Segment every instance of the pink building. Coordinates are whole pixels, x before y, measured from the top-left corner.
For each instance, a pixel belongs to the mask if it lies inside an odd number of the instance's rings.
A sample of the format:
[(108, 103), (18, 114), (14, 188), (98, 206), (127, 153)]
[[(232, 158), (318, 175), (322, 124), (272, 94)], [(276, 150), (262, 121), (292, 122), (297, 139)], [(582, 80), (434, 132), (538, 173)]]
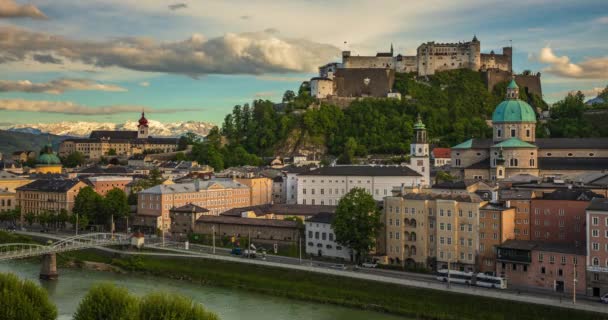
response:
[(533, 288), (550, 290), (555, 292), (572, 293), (576, 278), (576, 294), (586, 294), (585, 257), (585, 246), (572, 243), (550, 243), (535, 241), (509, 240), (497, 247), (497, 255), (496, 274), (507, 279), (507, 285), (511, 288)]
[(125, 191), (127, 185), (133, 181), (133, 177), (121, 176), (97, 176), (95, 177), (89, 177), (88, 181), (92, 188), (100, 195), (105, 196), (107, 192), (115, 188)]
[(608, 199), (602, 198), (597, 198), (592, 200), (586, 211), (586, 219), (587, 255), (586, 259), (587, 273), (587, 294), (591, 296), (600, 297), (608, 292)]

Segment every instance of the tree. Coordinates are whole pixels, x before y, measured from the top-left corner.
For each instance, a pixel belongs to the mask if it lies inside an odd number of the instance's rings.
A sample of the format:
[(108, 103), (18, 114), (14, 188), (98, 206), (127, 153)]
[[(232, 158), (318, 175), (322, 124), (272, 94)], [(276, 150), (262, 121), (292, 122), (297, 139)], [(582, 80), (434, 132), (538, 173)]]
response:
[(295, 92), (291, 90), (286, 90), (284, 94), (282, 100), (283, 103), (288, 103), (293, 102), (293, 101), (296, 97)]
[(116, 150), (112, 148), (110, 148), (107, 153), (108, 156), (116, 156), (117, 154)]
[(81, 301), (73, 318), (75, 320), (138, 320), (139, 310), (138, 300), (129, 294), (126, 288), (117, 287), (111, 284), (105, 283), (93, 286)]
[(62, 229), (65, 229), (66, 225), (66, 222), (68, 222), (70, 218), (66, 209), (62, 209), (59, 212), (58, 216), (57, 214), (57, 221)]
[(86, 216), (89, 221), (97, 218), (104, 213), (103, 198), (98, 194), (89, 186), (88, 186), (80, 190), (74, 201), (73, 215), (78, 215), (80, 219)]
[(64, 166), (71, 168), (83, 165), (85, 162), (85, 155), (80, 152), (76, 151), (71, 153), (65, 158), (62, 160)]
[[(130, 209), (127, 196), (125, 192), (118, 188), (114, 188), (108, 192), (104, 198), (104, 202), (105, 218), (112, 217), (112, 215), (115, 219), (122, 218), (128, 216)], [(110, 227), (113, 228), (113, 226)]]
[(356, 261), (360, 262), (362, 257), (366, 255), (375, 245), (375, 239), (382, 225), (380, 221), (380, 213), (371, 194), (367, 193), (364, 188), (354, 188), (345, 195), (339, 202), (332, 225), (336, 237), (336, 241), (343, 246), (351, 248), (354, 252)]
[(32, 226), (33, 224), (36, 220), (36, 215), (32, 212), (27, 212), (24, 217), (25, 221), (27, 222), (29, 226)]
[(175, 156), (175, 161), (186, 161), (187, 159), (187, 158), (183, 152), (177, 152)]
[(446, 182), (451, 182), (457, 179), (455, 178), (457, 177), (452, 176), (449, 172), (441, 171), (436, 172), (435, 183)]
[(57, 308), (51, 303), (45, 290), (31, 281), (27, 280), (20, 280), (15, 274), (0, 274), (0, 319), (11, 320), (29, 320), (33, 319), (42, 320), (53, 320), (57, 318)]
[(140, 304), (140, 308), (139, 320), (164, 320), (168, 319), (175, 320), (217, 320), (219, 319), (217, 315), (208, 311), (200, 304), (193, 302), (192, 300), (180, 295), (157, 293), (152, 293), (142, 298)]

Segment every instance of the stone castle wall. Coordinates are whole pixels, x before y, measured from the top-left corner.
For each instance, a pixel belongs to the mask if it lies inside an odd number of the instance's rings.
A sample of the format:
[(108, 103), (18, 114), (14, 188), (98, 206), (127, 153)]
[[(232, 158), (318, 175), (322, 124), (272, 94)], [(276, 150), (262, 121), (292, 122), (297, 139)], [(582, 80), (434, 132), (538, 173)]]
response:
[[(520, 89), (525, 91), (528, 93), (533, 93), (538, 95), (542, 97), (541, 74), (537, 73), (538, 74), (522, 75), (516, 75), (515, 80)], [(506, 82), (510, 80), (512, 76), (512, 73), (504, 70), (494, 69), (489, 69), (485, 71), (484, 70), (482, 75), (489, 91), (492, 91), (495, 85), (501, 82)]]

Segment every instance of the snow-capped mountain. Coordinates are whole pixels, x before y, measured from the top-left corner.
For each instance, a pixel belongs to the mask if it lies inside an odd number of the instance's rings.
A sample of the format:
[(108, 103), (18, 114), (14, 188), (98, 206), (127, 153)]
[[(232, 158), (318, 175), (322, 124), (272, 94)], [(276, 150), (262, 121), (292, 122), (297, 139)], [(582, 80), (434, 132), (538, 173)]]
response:
[[(98, 122), (73, 122), (63, 121), (65, 122), (49, 123), (25, 124), (20, 124), (8, 127), (7, 130), (11, 131), (32, 133), (36, 134), (47, 133), (58, 135), (73, 136), (88, 136), (92, 130), (122, 130), (137, 131), (138, 121), (128, 121), (122, 124)], [(215, 125), (211, 123), (192, 121), (165, 123), (153, 120), (149, 120), (149, 131), (151, 136), (168, 136), (176, 137), (188, 132), (192, 132), (201, 136), (205, 136)]]

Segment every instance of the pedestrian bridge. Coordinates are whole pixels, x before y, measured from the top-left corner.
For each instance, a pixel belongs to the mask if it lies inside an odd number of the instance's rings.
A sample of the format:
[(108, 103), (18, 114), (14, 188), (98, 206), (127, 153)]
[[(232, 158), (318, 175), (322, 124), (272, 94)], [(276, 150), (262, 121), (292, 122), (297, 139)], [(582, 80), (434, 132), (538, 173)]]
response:
[(43, 256), (43, 259), (40, 277), (46, 279), (56, 279), (58, 275), (56, 269), (56, 253), (73, 251), (103, 246), (120, 245), (130, 244), (130, 236), (126, 234), (110, 233), (89, 233), (61, 239), (48, 245), (32, 243), (9, 243), (0, 245), (0, 261), (18, 259), (39, 256)]

